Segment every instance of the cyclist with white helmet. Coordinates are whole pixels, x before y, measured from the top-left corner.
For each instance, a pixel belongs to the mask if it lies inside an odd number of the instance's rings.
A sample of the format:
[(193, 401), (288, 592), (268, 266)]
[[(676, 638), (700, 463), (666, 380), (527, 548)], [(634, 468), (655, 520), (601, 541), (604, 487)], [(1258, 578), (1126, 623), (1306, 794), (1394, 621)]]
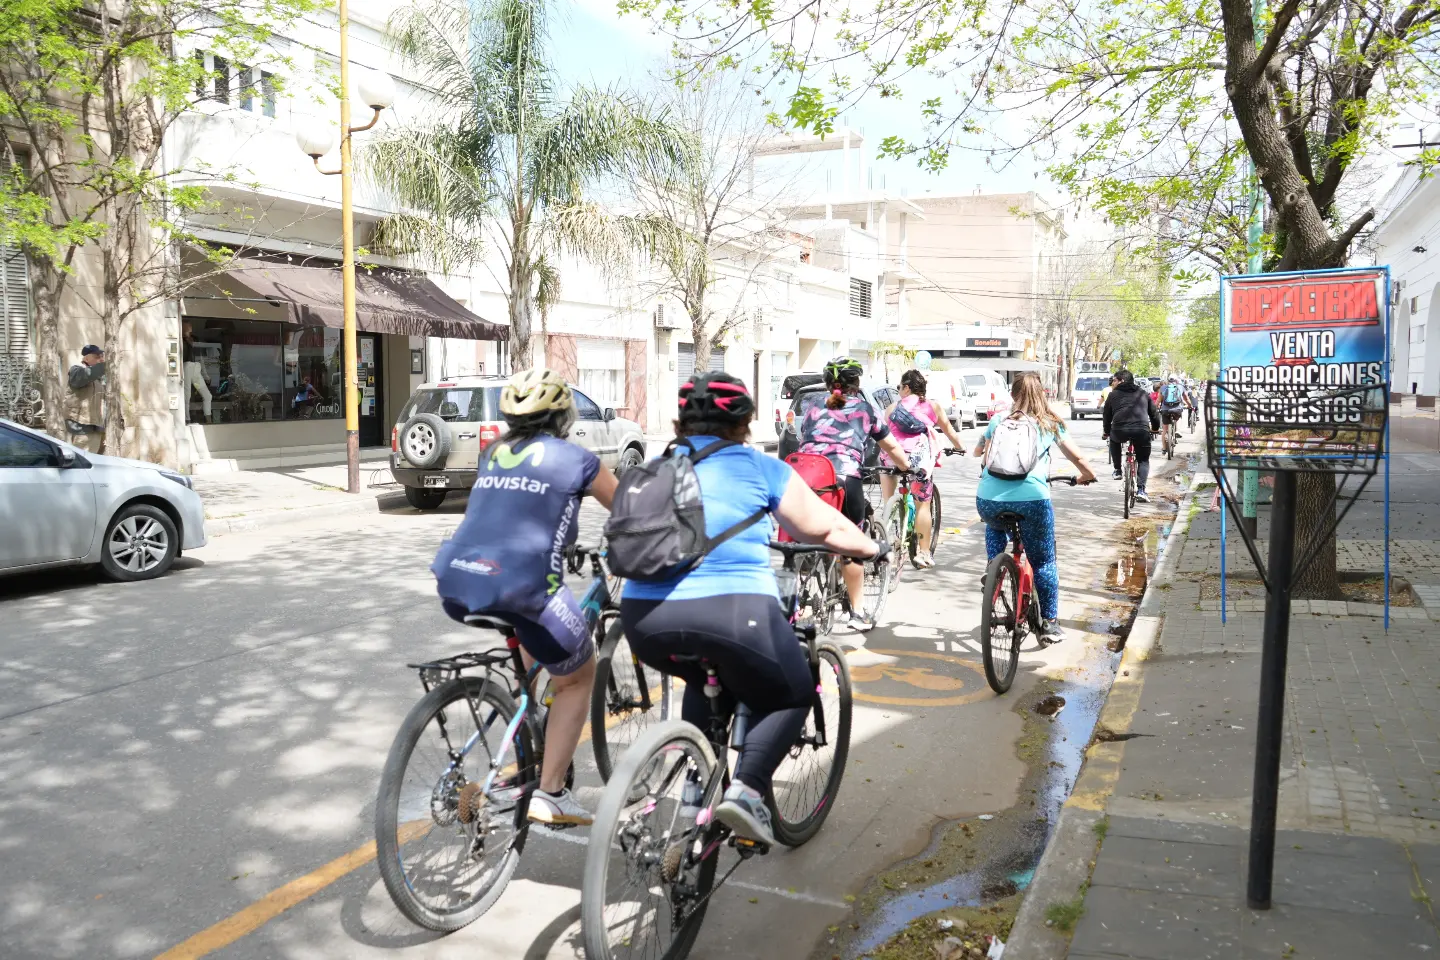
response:
[(477, 476), (462, 523), (441, 548), (432, 566), (445, 612), (460, 622), (469, 614), (492, 613), (513, 625), (528, 662), (540, 662), (551, 676), (554, 699), (548, 715), (541, 783), (530, 801), (529, 818), (540, 823), (588, 825), (593, 819), (565, 787), (565, 779), (587, 717), (595, 667), (588, 625), (571, 590), (563, 583), (565, 550), (575, 542), (581, 497), (587, 492), (608, 509), (618, 481), (593, 453), (565, 440), (577, 417), (573, 393), (562, 377), (550, 369), (536, 368), (516, 373), (501, 391), (500, 408), (509, 430), (480, 455)]

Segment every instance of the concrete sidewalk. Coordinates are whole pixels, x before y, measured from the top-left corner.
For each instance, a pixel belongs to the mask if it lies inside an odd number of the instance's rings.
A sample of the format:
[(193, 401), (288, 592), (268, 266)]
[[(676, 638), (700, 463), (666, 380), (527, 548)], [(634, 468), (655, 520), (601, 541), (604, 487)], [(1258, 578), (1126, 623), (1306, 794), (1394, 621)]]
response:
[[(1397, 455), (1392, 480), (1393, 521), (1405, 538), (1392, 546), (1393, 575), (1410, 581), (1423, 605), (1394, 608), (1388, 633), (1370, 603), (1297, 604), (1291, 627), (1279, 817), (1272, 910), (1248, 910), (1245, 895), (1263, 597), (1255, 588), (1232, 588), (1228, 622), (1221, 624), (1218, 599), (1207, 599), (1219, 570), (1218, 517), (1196, 512), (1210, 500), (1206, 489), (1183, 503), (1175, 541), (1150, 586), (1146, 606), (1161, 619), (1152, 644), (1137, 624), (1082, 771), (1012, 933), (1006, 960), (1252, 958), (1420, 957), (1440, 947), (1440, 927), (1432, 900), (1440, 896), (1440, 645), (1435, 640), (1440, 608), (1440, 456)], [(1340, 566), (1355, 572), (1380, 572), (1379, 487), (1356, 506), (1341, 530)], [(1254, 569), (1231, 529), (1230, 576), (1254, 580)]]

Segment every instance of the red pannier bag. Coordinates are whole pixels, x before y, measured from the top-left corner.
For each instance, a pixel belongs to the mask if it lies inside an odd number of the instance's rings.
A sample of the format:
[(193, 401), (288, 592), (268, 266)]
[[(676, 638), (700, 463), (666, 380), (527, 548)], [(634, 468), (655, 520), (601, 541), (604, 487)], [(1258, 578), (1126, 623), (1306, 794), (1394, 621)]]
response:
[[(830, 460), (822, 455), (796, 452), (787, 457), (786, 461), (805, 483), (825, 502), (839, 510), (843, 509), (844, 491), (837, 478), (834, 467)], [(778, 534), (778, 539), (783, 542), (795, 542), (782, 527)]]

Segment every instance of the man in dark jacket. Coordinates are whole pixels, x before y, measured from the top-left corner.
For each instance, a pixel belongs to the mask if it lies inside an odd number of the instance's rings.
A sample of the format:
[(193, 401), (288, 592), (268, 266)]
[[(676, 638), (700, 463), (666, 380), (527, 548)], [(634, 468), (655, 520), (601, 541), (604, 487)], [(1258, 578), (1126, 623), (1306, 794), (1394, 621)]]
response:
[(1136, 500), (1149, 503), (1147, 488), (1152, 434), (1160, 430), (1160, 416), (1155, 403), (1150, 394), (1136, 384), (1133, 373), (1122, 369), (1117, 375), (1118, 383), (1107, 398), (1102, 412), (1103, 438), (1109, 440), (1115, 479), (1121, 479), (1123, 446), (1127, 441), (1134, 445), (1138, 469)]

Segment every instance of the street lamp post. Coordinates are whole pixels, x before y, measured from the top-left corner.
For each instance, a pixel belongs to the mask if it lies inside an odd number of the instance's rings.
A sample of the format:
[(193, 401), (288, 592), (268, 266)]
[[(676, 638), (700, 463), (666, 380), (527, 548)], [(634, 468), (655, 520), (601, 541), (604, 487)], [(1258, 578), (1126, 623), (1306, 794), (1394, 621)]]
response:
[(329, 128), (297, 131), (297, 142), (301, 150), (311, 157), (318, 171), (327, 175), (338, 175), (341, 179), (342, 213), (342, 239), (344, 395), (347, 459), (347, 491), (352, 494), (359, 494), (359, 441), (358, 437), (359, 393), (356, 337), (355, 270), (353, 216), (352, 134), (373, 128), (378, 121), (382, 110), (393, 104), (395, 93), (392, 79), (385, 72), (369, 71), (360, 77), (359, 90), (361, 98), (374, 112), (365, 126), (350, 127), (350, 65), (348, 55), (348, 0), (338, 0), (338, 21), (340, 69), (340, 168), (327, 171), (319, 166), (320, 157), (329, 152), (335, 138)]

